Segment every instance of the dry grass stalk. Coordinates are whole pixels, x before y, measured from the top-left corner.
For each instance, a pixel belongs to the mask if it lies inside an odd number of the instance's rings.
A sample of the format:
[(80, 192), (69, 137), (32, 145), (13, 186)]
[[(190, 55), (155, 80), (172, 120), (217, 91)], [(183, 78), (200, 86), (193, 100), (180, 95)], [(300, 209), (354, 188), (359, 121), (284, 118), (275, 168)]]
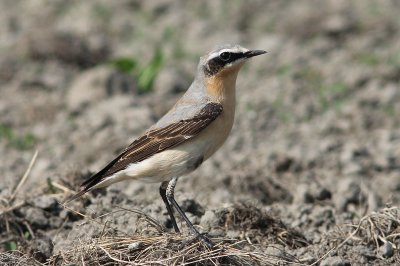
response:
[[(20, 179), (13, 190), (11, 195), (8, 197), (0, 198), (1, 205), (0, 206), (0, 230), (1, 228), (1, 224), (4, 224), (5, 230), (7, 233), (7, 235), (11, 235), (11, 228), (13, 224), (16, 227), (20, 234), (20, 237), (23, 237), (23, 233), (21, 231), (17, 221), (18, 219), (14, 216), (12, 212), (17, 209), (25, 205), (26, 204), (25, 199), (21, 201), (17, 202), (15, 201), (17, 193), (19, 192), (21, 188), (27, 180), (34, 165), (36, 161), (38, 154), (38, 150), (36, 150), (29, 164), (27, 169), (24, 174)], [(33, 234), (32, 230), (27, 222), (24, 222), (24, 224), (28, 229), (31, 234)], [(15, 237), (6, 238), (6, 242), (13, 241)], [(0, 241), (5, 242), (1, 238)]]
[[(362, 244), (370, 244), (371, 242), (375, 244), (377, 249), (379, 248), (380, 244), (389, 241), (393, 245), (396, 250), (400, 247), (395, 245), (396, 242), (400, 242), (400, 211), (399, 207), (388, 207), (384, 208), (378, 212), (373, 212), (363, 217), (357, 225), (355, 225), (355, 230), (338, 246), (338, 248), (342, 247), (345, 243), (351, 239)], [(352, 224), (351, 227), (354, 227)]]
[(216, 265), (224, 264), (229, 265), (273, 265), (290, 263), (294, 261), (283, 255), (281, 256), (267, 254), (259, 249), (254, 245), (249, 245), (244, 241), (238, 241), (232, 242), (231, 240), (223, 239), (212, 249), (208, 249), (203, 243), (193, 239), (189, 239), (182, 235), (163, 234), (158, 236), (108, 237), (94, 239), (88, 242), (81, 242), (69, 250), (52, 257), (47, 265), (60, 265), (78, 263), (84, 261), (86, 265), (104, 265), (111, 264), (136, 265)]
[(17, 251), (13, 251), (15, 252), (0, 252), (0, 266), (19, 265), (41, 266), (44, 265), (33, 258), (27, 255)]
[(11, 196), (9, 200), (10, 203), (12, 203), (15, 197), (19, 190), (23, 185), (26, 181), (36, 160), (38, 154), (38, 150), (36, 150), (32, 158), (26, 171), (18, 183), (18, 184), (15, 188), (12, 195)]
[[(367, 215), (363, 216), (357, 224), (348, 225), (347, 228), (356, 228), (350, 232), (345, 228), (339, 227), (333, 232), (328, 235), (327, 238), (332, 244), (334, 238), (341, 241), (338, 245), (332, 248), (321, 257), (314, 263), (311, 265), (315, 265), (330, 254), (332, 251), (336, 251), (342, 248), (346, 244), (352, 241), (351, 245), (367, 245), (374, 244), (376, 252), (378, 255), (378, 250), (382, 244), (388, 242), (398, 254), (400, 247), (400, 208), (395, 206), (393, 207), (387, 207), (377, 212), (373, 212)], [(382, 256), (380, 259), (385, 260)]]

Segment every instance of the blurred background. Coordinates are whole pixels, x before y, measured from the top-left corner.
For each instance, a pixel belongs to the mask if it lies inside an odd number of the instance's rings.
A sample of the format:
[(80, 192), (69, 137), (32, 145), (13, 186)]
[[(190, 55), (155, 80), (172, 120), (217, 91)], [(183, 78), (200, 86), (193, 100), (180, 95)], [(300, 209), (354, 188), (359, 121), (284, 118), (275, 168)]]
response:
[[(307, 226), (312, 222), (300, 220), (299, 208), (314, 203), (324, 222), (334, 224), (329, 215), (376, 210), (388, 203), (398, 204), (400, 200), (400, 22), (398, 1), (333, 0), (327, 1), (130, 1), (29, 1), (1, 0), (0, 7), (0, 193), (8, 193), (26, 169), (36, 148), (39, 154), (25, 189), (31, 191), (50, 180), (56, 181), (74, 175), (97, 171), (166, 112), (190, 85), (200, 56), (222, 43), (236, 43), (251, 49), (263, 49), (269, 53), (250, 62), (240, 72), (237, 83), (237, 113), (233, 132), (221, 150), (188, 178), (182, 178), (177, 187), (178, 198), (194, 198), (207, 208), (219, 207), (243, 200), (281, 209), (281, 218), (293, 226)], [(145, 185), (131, 182), (113, 186), (135, 200), (158, 200), (158, 185)]]
[[(68, 170), (96, 171), (169, 109), (188, 87), (193, 79), (199, 57), (220, 43), (238, 43), (248, 48), (268, 50), (268, 55), (252, 60), (241, 72), (238, 79), (238, 109), (234, 130), (223, 150), (194, 174), (198, 178), (187, 181), (211, 191), (228, 186), (246, 187), (249, 179), (261, 181), (276, 176), (277, 186), (286, 188), (292, 184), (320, 183), (335, 190), (338, 184), (361, 178), (384, 197), (384, 201), (391, 201), (392, 192), (400, 188), (399, 170), (400, 166), (399, 89), (400, 68), (399, 7), (396, 1), (285, 1), (214, 1), (206, 2), (168, 1), (4, 1), (0, 3), (0, 135), (2, 186), (10, 186), (25, 170), (34, 150), (39, 149), (39, 156), (30, 179), (38, 182), (64, 175)], [(270, 202), (268, 194), (277, 191), (260, 191), (259, 200)], [(224, 189), (224, 198), (232, 194)]]

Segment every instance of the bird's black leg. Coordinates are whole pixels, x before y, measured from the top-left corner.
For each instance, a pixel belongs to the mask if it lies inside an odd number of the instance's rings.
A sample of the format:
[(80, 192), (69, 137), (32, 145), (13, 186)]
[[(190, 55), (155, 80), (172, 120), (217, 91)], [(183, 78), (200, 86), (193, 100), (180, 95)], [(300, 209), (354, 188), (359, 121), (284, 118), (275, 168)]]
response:
[(163, 181), (159, 189), (160, 193), (160, 194), (164, 202), (171, 220), (173, 226), (175, 230), (175, 232), (179, 233), (180, 231), (176, 222), (176, 220), (174, 216), (173, 211), (169, 202), (166, 195), (166, 191), (168, 186), (169, 181)]
[(211, 249), (214, 245), (209, 239), (202, 234), (199, 233), (187, 217), (174, 198), (174, 190), (178, 179), (179, 178), (175, 177), (170, 180), (169, 182), (166, 191), (166, 197), (170, 204), (172, 204), (182, 217), (185, 221), (189, 228), (196, 237), (197, 238), (204, 242)]

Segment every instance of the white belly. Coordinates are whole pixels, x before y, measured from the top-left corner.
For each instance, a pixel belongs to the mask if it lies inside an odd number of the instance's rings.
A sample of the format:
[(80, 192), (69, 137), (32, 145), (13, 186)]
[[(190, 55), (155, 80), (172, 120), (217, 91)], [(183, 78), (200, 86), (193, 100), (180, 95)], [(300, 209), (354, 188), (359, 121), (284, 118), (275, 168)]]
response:
[(138, 180), (144, 182), (161, 182), (170, 180), (173, 177), (179, 177), (191, 172), (204, 161), (206, 160), (220, 148), (227, 138), (231, 130), (233, 124), (234, 110), (231, 112), (224, 112), (197, 136), (190, 140), (178, 146), (171, 149), (165, 150), (150, 157), (140, 162), (131, 164), (125, 169), (118, 172), (96, 185), (94, 188), (106, 187), (111, 184), (124, 180)]
[(173, 177), (177, 177), (182, 176), (191, 172), (200, 164), (207, 159), (217, 150), (222, 146), (229, 134), (231, 127), (225, 127), (219, 123), (217, 123), (222, 121), (215, 121), (204, 130), (196, 137), (176, 147), (158, 153), (140, 162), (129, 165), (126, 169), (122, 170), (107, 178), (94, 187), (95, 188), (105, 187), (117, 182), (124, 180), (136, 180), (144, 182), (161, 182), (170, 180)]

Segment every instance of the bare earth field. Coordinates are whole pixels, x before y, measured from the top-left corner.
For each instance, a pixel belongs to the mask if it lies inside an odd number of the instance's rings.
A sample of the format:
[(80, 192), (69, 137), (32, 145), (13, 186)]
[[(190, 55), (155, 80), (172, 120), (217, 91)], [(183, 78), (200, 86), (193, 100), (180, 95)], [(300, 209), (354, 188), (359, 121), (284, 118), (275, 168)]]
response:
[[(400, 265), (400, 5), (398, 1), (337, 0), (323, 1), (140, 1), (134, 0), (112, 1), (28, 1), (0, 0), (0, 265), (252, 265)], [(218, 245), (209, 249), (190, 235), (184, 221), (177, 218), (183, 234), (175, 234), (155, 184), (128, 182), (117, 184), (64, 206), (60, 203), (74, 192), (88, 176), (102, 167), (167, 111), (188, 87), (193, 79), (199, 57), (220, 43), (237, 43), (247, 48), (267, 50), (268, 54), (254, 59), (242, 69), (237, 82), (237, 110), (234, 128), (223, 148), (195, 172), (179, 180), (175, 195), (191, 221)]]

